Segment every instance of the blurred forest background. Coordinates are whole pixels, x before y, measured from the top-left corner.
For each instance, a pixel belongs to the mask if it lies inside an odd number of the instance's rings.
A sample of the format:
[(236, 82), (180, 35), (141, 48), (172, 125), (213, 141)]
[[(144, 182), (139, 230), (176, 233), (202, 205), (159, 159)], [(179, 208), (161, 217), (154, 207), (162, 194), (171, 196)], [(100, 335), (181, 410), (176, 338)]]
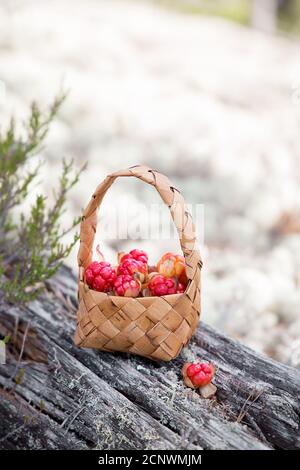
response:
[[(40, 190), (50, 197), (60, 175), (62, 157), (73, 157), (75, 169), (88, 161), (88, 167), (71, 193), (67, 211), (61, 223), (68, 225), (87, 203), (93, 190), (106, 174), (137, 163), (144, 163), (166, 173), (182, 191), (190, 204), (203, 203), (205, 207), (204, 228), (198, 227), (200, 233), (204, 232), (201, 248), (204, 260), (202, 319), (252, 347), (286, 363), (300, 367), (300, 157), (300, 1), (296, 0), (109, 0), (1, 0), (0, 7), (0, 127), (4, 129), (13, 114), (19, 124), (28, 114), (31, 101), (35, 100), (44, 107), (50, 104), (61, 88), (69, 90), (69, 94), (39, 156), (45, 163), (41, 168), (40, 183), (30, 194), (29, 203)], [(130, 180), (117, 183), (105, 200), (104, 208), (109, 217), (110, 206), (121, 201), (131, 208), (139, 201), (160, 202), (152, 190)], [(149, 250), (152, 261), (169, 246), (165, 240), (159, 247), (157, 241), (108, 242), (99, 242), (109, 261), (115, 262), (115, 250), (140, 246)], [(76, 268), (76, 248), (67, 262)], [(28, 210), (28, 201), (22, 211)]]
[(271, 33), (284, 32), (300, 34), (300, 0), (155, 0), (158, 4), (177, 9), (183, 12), (194, 14), (215, 15), (235, 22)]

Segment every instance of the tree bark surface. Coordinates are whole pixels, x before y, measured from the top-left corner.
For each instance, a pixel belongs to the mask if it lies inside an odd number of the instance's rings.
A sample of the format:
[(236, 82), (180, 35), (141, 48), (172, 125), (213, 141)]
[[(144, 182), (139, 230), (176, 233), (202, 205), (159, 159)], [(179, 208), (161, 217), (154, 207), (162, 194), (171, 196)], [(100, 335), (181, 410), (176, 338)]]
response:
[[(11, 336), (7, 348), (6, 364), (0, 364), (0, 449), (225, 449), (300, 449), (300, 374), (298, 370), (273, 361), (230, 339), (201, 322), (196, 335), (177, 359), (169, 363), (157, 363), (137, 357), (76, 348), (73, 342), (75, 323), (77, 284), (73, 272), (64, 267), (48, 285), (46, 293), (26, 307), (18, 307), (0, 303), (0, 334)], [(184, 386), (181, 375), (182, 364), (196, 359), (202, 359), (214, 363), (217, 369), (214, 382), (218, 389), (215, 399), (205, 400), (196, 392)]]

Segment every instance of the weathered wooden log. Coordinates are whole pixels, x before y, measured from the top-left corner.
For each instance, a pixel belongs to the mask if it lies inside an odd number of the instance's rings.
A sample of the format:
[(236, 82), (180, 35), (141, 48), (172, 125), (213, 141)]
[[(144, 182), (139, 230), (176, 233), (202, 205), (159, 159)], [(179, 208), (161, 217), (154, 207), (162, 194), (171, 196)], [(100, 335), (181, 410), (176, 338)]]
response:
[[(79, 349), (73, 345), (76, 302), (76, 278), (69, 269), (63, 268), (54, 280), (48, 283), (46, 293), (27, 307), (21, 308), (0, 303), (0, 335), (12, 335), (7, 348), (7, 363), (0, 366), (0, 449), (50, 448), (69, 449), (244, 449), (300, 448), (300, 371), (268, 359), (218, 333), (202, 323), (196, 335), (180, 357), (169, 363), (157, 363), (137, 357)], [(215, 380), (218, 390), (215, 400), (204, 400), (198, 393), (184, 386), (181, 376), (182, 363), (199, 358), (213, 362), (217, 368)]]

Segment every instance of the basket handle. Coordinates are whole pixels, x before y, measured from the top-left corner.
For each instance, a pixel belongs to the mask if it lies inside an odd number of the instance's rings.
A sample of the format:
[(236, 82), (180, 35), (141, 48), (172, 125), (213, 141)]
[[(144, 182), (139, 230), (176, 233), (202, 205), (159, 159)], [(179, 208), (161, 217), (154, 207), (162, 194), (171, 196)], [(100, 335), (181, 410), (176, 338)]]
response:
[(167, 177), (156, 171), (146, 166), (138, 165), (125, 170), (119, 171), (107, 176), (101, 184), (96, 188), (91, 200), (85, 210), (82, 217), (80, 231), (80, 245), (77, 258), (79, 267), (79, 280), (83, 281), (84, 270), (89, 265), (92, 260), (92, 252), (97, 223), (97, 210), (100, 206), (104, 196), (117, 177), (125, 177), (134, 176), (155, 187), (159, 193), (162, 199), (169, 208), (175, 225), (177, 229), (181, 247), (186, 263), (186, 271), (187, 277), (190, 282), (199, 277), (202, 264), (200, 254), (197, 248), (197, 242), (195, 234), (195, 230), (192, 218), (185, 204), (184, 199), (180, 192), (172, 185)]

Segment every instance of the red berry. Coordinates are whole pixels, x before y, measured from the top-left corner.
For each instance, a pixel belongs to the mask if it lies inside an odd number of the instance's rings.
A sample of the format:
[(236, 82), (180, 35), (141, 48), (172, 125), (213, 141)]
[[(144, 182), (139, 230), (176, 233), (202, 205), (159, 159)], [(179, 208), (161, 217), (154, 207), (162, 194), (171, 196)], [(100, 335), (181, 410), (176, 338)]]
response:
[(86, 269), (85, 274), (85, 278), (88, 285), (93, 289), (97, 291), (103, 292), (107, 292), (112, 290), (113, 285), (116, 278), (116, 273), (115, 271), (108, 262), (99, 262), (93, 261)]
[(177, 288), (177, 293), (184, 293), (186, 289), (186, 286), (182, 283), (179, 282)]
[(166, 295), (175, 294), (177, 289), (176, 282), (171, 278), (166, 278), (166, 277), (162, 275), (157, 275), (153, 276), (148, 285), (148, 286), (150, 293), (154, 296), (161, 296)]
[(207, 373), (207, 374), (211, 373), (212, 369), (212, 366), (209, 364), (203, 363), (201, 367), (202, 367), (203, 372)]
[(145, 264), (149, 263), (148, 262), (148, 256), (146, 252), (142, 250), (134, 249), (130, 251), (129, 254), (132, 258)]
[(210, 380), (209, 380), (206, 375), (202, 370), (192, 377), (192, 381), (194, 385), (198, 386), (207, 384)]
[(187, 369), (187, 374), (190, 379), (194, 385), (198, 387), (201, 386), (206, 385), (211, 382), (212, 378), (213, 378), (215, 369), (213, 365), (212, 364), (204, 363), (195, 363), (190, 365)]
[(94, 280), (94, 274), (92, 270), (91, 269), (87, 269), (85, 272), (85, 276), (87, 284), (90, 286), (91, 286)]
[(197, 372), (201, 371), (201, 365), (199, 364), (192, 364), (188, 367), (187, 371), (187, 375), (190, 377), (194, 376)]
[(146, 252), (142, 250), (141, 250), (136, 249), (132, 250), (128, 253), (120, 252), (118, 258), (118, 262), (121, 263), (126, 260), (129, 259), (133, 259), (142, 263), (146, 265), (148, 264), (148, 256)]
[(147, 271), (147, 266), (143, 263), (132, 258), (126, 258), (126, 254), (122, 259), (117, 271), (118, 275), (127, 275), (134, 276), (138, 278), (143, 282)]
[(122, 274), (124, 275), (119, 275), (116, 279), (114, 283), (114, 291), (115, 295), (121, 296), (132, 297), (137, 297), (139, 294), (141, 286), (141, 283), (128, 274)]

